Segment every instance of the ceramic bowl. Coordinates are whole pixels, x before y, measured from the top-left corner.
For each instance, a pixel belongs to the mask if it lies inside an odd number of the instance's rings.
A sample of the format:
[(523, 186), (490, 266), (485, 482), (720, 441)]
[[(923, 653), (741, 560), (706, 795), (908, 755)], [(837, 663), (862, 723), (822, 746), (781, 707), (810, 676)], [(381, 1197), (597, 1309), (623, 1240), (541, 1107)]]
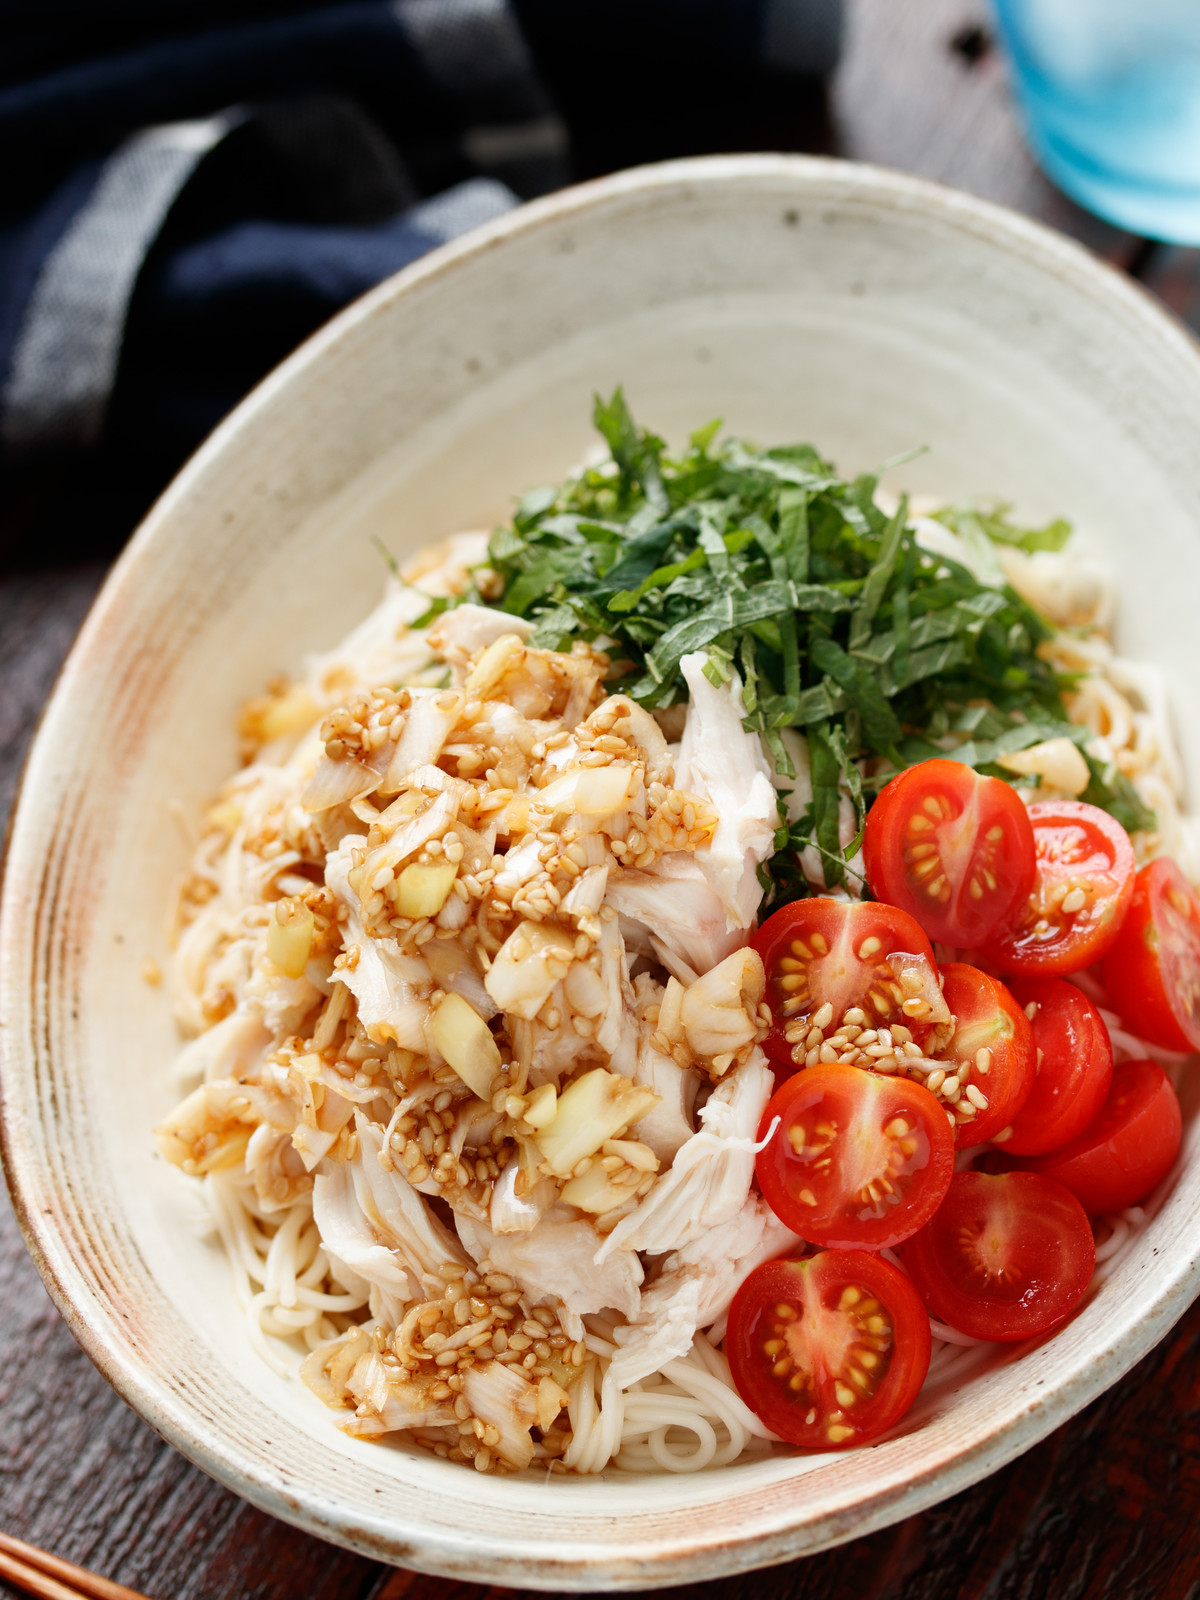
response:
[(1121, 578), (1120, 646), (1166, 667), (1194, 794), (1200, 773), (1198, 658), (1200, 361), (1190, 339), (1136, 288), (1045, 229), (971, 199), (887, 172), (812, 159), (750, 157), (683, 162), (624, 174), (535, 203), (429, 256), (351, 307), (272, 375), (213, 436), (156, 506), (114, 571), (68, 662), (32, 753), (11, 838), (2, 922), (3, 1138), (8, 1177), (31, 1252), (77, 1338), (123, 1396), (188, 1458), (267, 1511), (365, 1554), (455, 1577), (561, 1590), (661, 1586), (783, 1561), (875, 1529), (956, 1492), (1026, 1449), (1112, 1383), (1160, 1338), (1197, 1292), (1200, 1170), (1192, 1093), (1182, 1170), (1136, 1251), (1061, 1333), (1030, 1350), (1000, 1349), (966, 1380), (927, 1390), (895, 1436), (851, 1454), (789, 1454), (688, 1477), (484, 1478), (420, 1453), (349, 1440), (298, 1381), (277, 1377), (252, 1351), (219, 1250), (202, 1236), (195, 1194), (156, 1154), (150, 1131), (174, 1102), (170, 1063), (178, 1044), (165, 995), (142, 980), (146, 957), (166, 964), (168, 909), (189, 850), (182, 827), (236, 763), (234, 720), (241, 701), (312, 649), (331, 646), (375, 600), (384, 574), (371, 535), (400, 555), (429, 538), (503, 517), (517, 491), (560, 475), (588, 447), (591, 393), (623, 381), (638, 416), (676, 440), (712, 417), (764, 443), (810, 438), (849, 472), (928, 444), (894, 481), (917, 491), (1001, 493), (1034, 519), (1065, 513)]

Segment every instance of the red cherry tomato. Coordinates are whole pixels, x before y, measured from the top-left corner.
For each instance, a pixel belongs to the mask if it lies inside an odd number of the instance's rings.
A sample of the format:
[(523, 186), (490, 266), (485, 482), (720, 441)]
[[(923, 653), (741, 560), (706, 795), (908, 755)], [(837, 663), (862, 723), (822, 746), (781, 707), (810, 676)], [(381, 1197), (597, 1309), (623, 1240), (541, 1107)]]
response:
[(956, 1175), (943, 1204), (931, 1222), (904, 1245), (900, 1256), (933, 1316), (962, 1332), (984, 1340), (1015, 1341), (1046, 1333), (1063, 1322), (1077, 1306), (1087, 1287), (1094, 1267), (1095, 1248), (1090, 1225), (1079, 1201), (1065, 1187), (1040, 1174), (1016, 1171), (995, 1175), (969, 1170)]
[(1181, 1113), (1175, 1090), (1160, 1066), (1151, 1060), (1132, 1060), (1115, 1067), (1110, 1093), (1098, 1116), (1076, 1139), (1054, 1152), (1019, 1163), (1024, 1169), (1042, 1173), (1067, 1187), (1091, 1216), (1119, 1211), (1140, 1201), (1164, 1178), (1174, 1162), (1181, 1140)]
[(810, 1242), (844, 1248), (883, 1249), (907, 1237), (927, 1221), (944, 1196), (953, 1173), (954, 1140), (946, 1114), (929, 1091), (908, 1079), (879, 1075), (853, 1066), (831, 1065), (811, 1067), (788, 1078), (768, 1103), (758, 1132), (761, 1141), (777, 1117), (780, 1125), (756, 1158), (757, 1179), (766, 1201), (785, 1224)]
[(930, 943), (916, 922), (902, 910), (869, 902), (844, 902), (819, 897), (796, 901), (769, 917), (751, 941), (763, 960), (766, 973), (766, 997), (774, 1021), (764, 1047), (773, 1064), (789, 1069), (806, 1063), (806, 1040), (812, 1018), (828, 1008), (827, 1034), (838, 1026), (848, 1011), (860, 1008), (871, 1028), (900, 1022), (920, 1042), (940, 1023), (947, 1037), (950, 1017), (941, 997)]
[(1083, 802), (1062, 800), (1035, 803), (1027, 809), (1033, 827), (1037, 861), (1036, 879), (1031, 894), (989, 946), (986, 954), (1001, 968), (1031, 976), (1062, 975), (1078, 971), (1102, 958), (1116, 939), (1133, 891), (1134, 857), (1129, 837), (1123, 827), (1104, 811)]
[(854, 1251), (827, 1250), (802, 1260), (775, 1260), (756, 1267), (743, 1282), (730, 1306), (726, 1349), (735, 1386), (744, 1401), (774, 1433), (794, 1444), (813, 1449), (849, 1448), (877, 1436), (899, 1420), (914, 1401), (928, 1370), (931, 1345), (928, 1317), (915, 1290), (904, 1274), (875, 1255)]
[[(1001, 982), (966, 964), (946, 963), (941, 968), (946, 1003), (955, 1017), (956, 1030), (940, 1059), (956, 1063), (958, 1081), (963, 1091), (955, 1105), (957, 1144), (963, 1148), (987, 1142), (1011, 1124), (1031, 1093), (1037, 1071), (1033, 1032), (1024, 1009)], [(976, 1092), (973, 1099), (967, 1091), (973, 1086)]]
[(934, 758), (911, 767), (887, 783), (867, 815), (863, 849), (867, 876), (873, 895), (912, 914), (932, 939), (963, 949), (985, 945), (1015, 907), (1028, 898), (1034, 884), (1035, 862), (1033, 833), (1024, 804), (1010, 785), (997, 778), (982, 777), (960, 762)]
[(997, 1141), (1007, 1154), (1038, 1155), (1061, 1147), (1079, 1135), (1097, 1115), (1108, 1094), (1114, 1069), (1111, 1039), (1098, 1009), (1078, 988), (1060, 978), (1012, 980), (1011, 990), (1020, 1006), (1036, 1006), (1031, 1025), (1037, 1060), (1035, 1081), (1006, 1138)]
[(1111, 1003), (1136, 1033), (1164, 1049), (1187, 1051), (1200, 1050), (1200, 901), (1174, 862), (1162, 857), (1137, 873), (1127, 916), (1104, 963), (1104, 980)]

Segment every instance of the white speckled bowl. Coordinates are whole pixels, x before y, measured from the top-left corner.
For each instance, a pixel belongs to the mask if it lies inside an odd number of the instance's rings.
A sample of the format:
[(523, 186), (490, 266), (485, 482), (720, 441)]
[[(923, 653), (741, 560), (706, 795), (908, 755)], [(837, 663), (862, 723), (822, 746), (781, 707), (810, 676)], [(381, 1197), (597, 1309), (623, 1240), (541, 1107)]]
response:
[(67, 665), (32, 755), (8, 853), (0, 982), (4, 1161), (26, 1237), (47, 1285), (86, 1350), (130, 1403), (193, 1461), (268, 1511), (359, 1551), (434, 1572), (558, 1590), (668, 1585), (781, 1561), (877, 1528), (963, 1488), (1027, 1448), (1120, 1376), (1168, 1329), (1196, 1293), (1200, 1163), (1190, 1116), (1182, 1173), (1137, 1252), (1058, 1336), (1021, 1356), (1008, 1350), (956, 1391), (927, 1393), (894, 1438), (836, 1458), (787, 1455), (691, 1477), (483, 1478), (423, 1455), (348, 1440), (297, 1382), (278, 1379), (252, 1352), (218, 1250), (199, 1241), (194, 1194), (154, 1153), (150, 1130), (173, 1102), (167, 1065), (177, 1045), (165, 998), (140, 977), (147, 955), (165, 963), (167, 910), (187, 849), (171, 805), (192, 816), (235, 762), (234, 719), (241, 700), (311, 647), (328, 647), (373, 603), (382, 575), (371, 533), (395, 550), (503, 515), (514, 492), (561, 473), (588, 444), (590, 393), (623, 380), (638, 416), (676, 438), (713, 416), (764, 442), (811, 438), (848, 470), (865, 468), (920, 443), (933, 449), (898, 476), (914, 490), (1003, 492), (1033, 517), (1066, 512), (1121, 575), (1123, 648), (1167, 666), (1194, 788), (1200, 771), (1197, 627), (1200, 363), (1191, 340), (1138, 290), (1050, 232), (971, 199), (882, 171), (809, 159), (757, 157), (686, 162), (629, 173), (534, 204), (428, 257), (356, 304), (291, 358), (222, 426), (157, 505), (114, 572)]

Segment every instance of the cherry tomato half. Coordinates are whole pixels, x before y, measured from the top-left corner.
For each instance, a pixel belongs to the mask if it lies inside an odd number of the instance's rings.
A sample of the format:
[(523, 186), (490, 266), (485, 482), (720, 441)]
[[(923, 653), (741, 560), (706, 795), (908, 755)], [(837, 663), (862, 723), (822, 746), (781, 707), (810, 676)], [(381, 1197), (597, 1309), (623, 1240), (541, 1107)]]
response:
[(959, 1331), (983, 1340), (1016, 1341), (1045, 1333), (1062, 1323), (1076, 1307), (1090, 1282), (1096, 1256), (1092, 1230), (1080, 1202), (1060, 1184), (1037, 1173), (1014, 1171), (996, 1175), (970, 1170), (955, 1175), (945, 1200), (932, 1221), (904, 1245), (900, 1255), (932, 1315)]
[(793, 903), (770, 916), (751, 941), (762, 958), (766, 973), (766, 997), (774, 1022), (763, 1047), (774, 1064), (789, 1069), (806, 1064), (805, 1040), (812, 1018), (827, 1009), (829, 1034), (854, 1007), (861, 1009), (872, 1028), (899, 1023), (907, 1026), (918, 1043), (937, 1033), (936, 1042), (950, 1035), (950, 1015), (941, 996), (930, 943), (915, 920), (899, 909), (869, 902), (845, 902), (818, 896)]
[(850, 1448), (882, 1433), (905, 1415), (925, 1380), (931, 1349), (929, 1321), (916, 1290), (902, 1272), (874, 1255), (855, 1251), (827, 1250), (802, 1260), (775, 1260), (756, 1267), (741, 1284), (730, 1307), (726, 1349), (735, 1386), (744, 1401), (772, 1431), (793, 1444), (815, 1449)]
[(1060, 978), (1012, 980), (1011, 990), (1019, 1005), (1036, 1008), (1031, 1020), (1036, 1063), (1036, 1079), (1024, 1104), (1013, 1121), (1011, 1134), (999, 1143), (1007, 1154), (1034, 1155), (1058, 1149), (1079, 1135), (1097, 1115), (1108, 1094), (1113, 1074), (1113, 1051), (1110, 1037), (1099, 1010), (1078, 988)]
[(880, 1075), (853, 1066), (825, 1065), (808, 1068), (788, 1078), (768, 1102), (758, 1134), (761, 1141), (777, 1117), (780, 1122), (769, 1142), (756, 1156), (756, 1174), (765, 1199), (784, 1224), (810, 1242), (837, 1247), (883, 1249), (909, 1236), (929, 1219), (945, 1194), (953, 1173), (954, 1139), (945, 1113), (929, 1090), (907, 1079)]
[(1081, 801), (1061, 800), (1034, 803), (1027, 809), (1033, 828), (1037, 862), (1036, 881), (1026, 902), (988, 946), (987, 955), (1001, 968), (1031, 976), (1062, 975), (1078, 971), (1103, 957), (1117, 937), (1133, 891), (1134, 861), (1132, 846), (1125, 829), (1107, 813)]
[[(955, 1018), (956, 1031), (940, 1057), (957, 1065), (956, 1077), (963, 1090), (955, 1106), (957, 1144), (962, 1148), (987, 1142), (1011, 1124), (1031, 1093), (1037, 1071), (1033, 1032), (1024, 1009), (1002, 983), (968, 964), (948, 963), (941, 967), (945, 999)], [(965, 1091), (973, 1085), (976, 1092), (973, 1098)]]
[(1174, 862), (1164, 857), (1143, 868), (1135, 878), (1131, 904), (1121, 929), (1104, 962), (1104, 981), (1113, 1006), (1136, 1033), (1164, 1049), (1191, 1051), (1200, 1049), (1200, 901)]
[(1012, 787), (1000, 779), (980, 776), (961, 762), (934, 758), (911, 767), (886, 784), (868, 814), (863, 844), (867, 879), (876, 898), (902, 908), (916, 918), (931, 938), (956, 947), (977, 948), (987, 943), (1015, 907), (1027, 899), (1033, 887), (1035, 870), (1034, 837), (1025, 806)]
[(1042, 1173), (1067, 1187), (1091, 1216), (1117, 1212), (1143, 1199), (1168, 1173), (1179, 1150), (1182, 1129), (1179, 1102), (1171, 1082), (1157, 1063), (1149, 1060), (1131, 1060), (1115, 1067), (1110, 1093), (1098, 1116), (1075, 1140), (1049, 1154), (1019, 1162), (1023, 1169)]

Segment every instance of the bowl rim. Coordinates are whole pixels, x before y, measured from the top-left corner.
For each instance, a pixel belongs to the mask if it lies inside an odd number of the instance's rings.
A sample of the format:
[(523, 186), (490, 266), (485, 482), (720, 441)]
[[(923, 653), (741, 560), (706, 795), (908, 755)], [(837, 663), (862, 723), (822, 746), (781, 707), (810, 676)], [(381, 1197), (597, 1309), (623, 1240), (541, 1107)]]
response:
[(1111, 1385), (1161, 1339), (1200, 1291), (1200, 1256), (1180, 1265), (1120, 1344), (1083, 1364), (1045, 1396), (1028, 1397), (1000, 1430), (915, 1474), (900, 1487), (885, 1487), (851, 1507), (793, 1520), (752, 1538), (668, 1539), (653, 1548), (637, 1544), (621, 1555), (582, 1543), (575, 1552), (552, 1552), (534, 1539), (472, 1550), (434, 1530), (356, 1518), (282, 1473), (274, 1476), (221, 1451), (194, 1427), (186, 1400), (143, 1367), (110, 1333), (113, 1307), (79, 1300), (54, 1215), (35, 1203), (36, 1150), (22, 1145), (20, 1117), (6, 1095), (13, 1018), (2, 1002), (16, 991), (22, 884), (36, 882), (36, 862), (25, 860), (22, 824), (39, 763), (44, 730), (68, 699), (110, 614), (136, 579), (142, 553), (232, 439), (285, 389), (379, 308), (522, 235), (624, 197), (685, 186), (725, 185), (743, 180), (794, 180), (800, 189), (928, 215), (1049, 271), (1140, 326), (1147, 340), (1200, 373), (1200, 342), (1143, 288), (1066, 236), (1004, 207), (920, 178), (833, 157), (764, 154), (688, 158), (623, 171), (532, 201), (431, 251), (360, 297), (312, 335), (258, 384), (216, 428), (153, 505), (110, 571), (58, 676), (25, 760), (0, 859), (0, 1157), (24, 1242), (52, 1299), (85, 1352), (116, 1391), (171, 1445), (216, 1480), (274, 1517), (369, 1557), (448, 1577), (560, 1590), (665, 1586), (775, 1565), (877, 1530), (968, 1487), (1013, 1459)]

